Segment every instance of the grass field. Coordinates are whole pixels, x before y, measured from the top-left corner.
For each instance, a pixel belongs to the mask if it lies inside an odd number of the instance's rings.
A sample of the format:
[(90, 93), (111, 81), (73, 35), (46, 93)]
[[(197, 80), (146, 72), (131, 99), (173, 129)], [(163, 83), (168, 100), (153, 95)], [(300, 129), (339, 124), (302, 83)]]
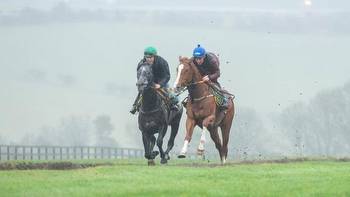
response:
[[(209, 163), (205, 161), (181, 160), (176, 160), (165, 166), (159, 165), (148, 167), (145, 160), (114, 160), (107, 165), (94, 167), (70, 170), (0, 170), (0, 196), (350, 196), (350, 162), (332, 161), (311, 161), (280, 163), (229, 163), (225, 166), (221, 166), (216, 163)], [(97, 163), (102, 161), (94, 161)]]

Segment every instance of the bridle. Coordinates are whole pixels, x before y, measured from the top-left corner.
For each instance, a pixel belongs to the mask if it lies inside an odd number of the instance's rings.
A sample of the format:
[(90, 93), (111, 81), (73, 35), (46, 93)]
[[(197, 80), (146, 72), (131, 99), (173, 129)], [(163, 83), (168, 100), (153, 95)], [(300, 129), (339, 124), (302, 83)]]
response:
[[(192, 86), (200, 84), (207, 83), (203, 80), (202, 80), (195, 82), (191, 82), (180, 88), (182, 89), (175, 95), (177, 96), (181, 95), (181, 94), (187, 90), (188, 90), (189, 87)], [(196, 102), (199, 101), (200, 101), (207, 98), (215, 96), (212, 94), (208, 94), (208, 95), (197, 98), (192, 98), (192, 100)]]

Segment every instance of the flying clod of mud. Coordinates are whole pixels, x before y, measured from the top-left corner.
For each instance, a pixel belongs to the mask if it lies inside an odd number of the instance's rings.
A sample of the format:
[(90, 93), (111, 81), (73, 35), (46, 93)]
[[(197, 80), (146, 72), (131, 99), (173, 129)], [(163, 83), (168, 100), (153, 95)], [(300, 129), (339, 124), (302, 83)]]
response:
[(59, 170), (63, 170), (80, 169), (105, 165), (113, 165), (110, 163), (86, 163), (82, 164), (69, 162), (45, 162), (41, 163), (25, 162), (3, 162), (5, 163), (0, 163), (0, 170), (29, 170), (38, 169)]

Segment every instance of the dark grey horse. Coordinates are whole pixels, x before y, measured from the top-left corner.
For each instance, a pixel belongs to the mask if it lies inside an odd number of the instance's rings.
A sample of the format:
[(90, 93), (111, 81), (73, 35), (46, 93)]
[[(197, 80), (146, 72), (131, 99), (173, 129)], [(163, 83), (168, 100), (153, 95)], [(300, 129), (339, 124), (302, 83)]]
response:
[[(182, 105), (178, 111), (171, 111), (164, 102), (161, 97), (159, 93), (152, 87), (153, 83), (153, 77), (152, 66), (145, 63), (138, 68), (137, 75), (137, 87), (139, 92), (142, 96), (142, 103), (140, 107), (139, 113), (138, 120), (139, 129), (141, 130), (145, 153), (145, 158), (148, 159), (148, 165), (154, 165), (154, 159), (160, 152), (161, 162), (163, 165), (170, 159), (169, 155), (169, 151), (173, 148), (175, 138), (178, 132), (179, 125), (183, 110)], [(165, 152), (162, 147), (163, 143), (163, 139), (167, 130), (169, 124), (171, 127), (171, 133), (168, 142), (168, 146)], [(153, 151), (156, 142), (159, 150), (160, 151)], [(157, 140), (155, 134), (158, 133)]]

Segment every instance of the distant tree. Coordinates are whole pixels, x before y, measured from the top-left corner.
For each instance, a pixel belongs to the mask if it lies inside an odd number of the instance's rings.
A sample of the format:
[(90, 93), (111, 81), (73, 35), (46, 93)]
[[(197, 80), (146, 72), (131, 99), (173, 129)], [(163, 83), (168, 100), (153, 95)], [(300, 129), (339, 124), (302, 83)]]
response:
[(56, 128), (54, 127), (45, 126), (39, 129), (39, 134), (32, 136), (28, 134), (23, 138), (21, 142), (22, 144), (39, 145), (51, 145), (74, 146), (79, 146), (90, 145), (91, 132), (89, 119), (87, 118), (75, 116), (73, 116), (66, 118), (62, 119), (60, 124)]
[(51, 11), (51, 16), (55, 19), (53, 20), (63, 21), (67, 21), (72, 20), (74, 16), (73, 16), (74, 14), (68, 3), (64, 1), (61, 1), (54, 5)]
[(346, 83), (343, 88), (337, 88), (321, 92), (312, 99), (308, 105), (298, 104), (293, 105), (287, 108), (281, 113), (280, 120), (281, 128), (284, 128), (284, 130), (291, 139), (295, 139), (295, 148), (306, 155), (321, 155), (328, 156), (347, 155), (350, 150), (350, 141), (349, 143), (350, 135), (350, 122), (347, 120), (350, 115), (350, 83)]
[(265, 138), (269, 137), (267, 133), (263, 123), (257, 113), (253, 109), (245, 108), (241, 108), (236, 111), (236, 116), (234, 119), (230, 135), (230, 142), (229, 140), (230, 148), (230, 155), (234, 155), (234, 157), (238, 157), (242, 159), (251, 155), (257, 156), (263, 152), (266, 153), (267, 147), (271, 145), (266, 143)]
[(58, 128), (58, 130), (57, 134), (61, 134), (64, 136), (60, 138), (64, 144), (71, 145), (79, 146), (84, 145), (89, 145), (90, 143), (91, 132), (90, 125), (90, 119), (84, 117), (72, 116), (63, 120)]
[[(308, 132), (309, 127), (308, 123), (310, 120), (308, 116), (307, 115), (307, 111), (306, 106), (302, 103), (295, 103), (287, 108), (280, 114), (278, 123), (277, 124), (282, 131), (287, 137), (291, 143), (291, 149), (292, 153), (302, 156), (304, 153), (305, 144), (308, 144), (308, 138), (306, 138), (306, 136)], [(316, 140), (316, 136), (312, 136), (312, 140)], [(315, 147), (310, 147), (310, 146), (307, 148), (311, 149), (315, 149)]]
[(4, 138), (0, 135), (0, 144), (5, 144), (5, 142)]
[(24, 8), (20, 10), (18, 19), (16, 17), (17, 22), (24, 23), (42, 23), (47, 21), (47, 17), (45, 16), (45, 12), (39, 9), (38, 9), (31, 7), (24, 7)]
[(349, 148), (350, 140), (350, 132), (349, 134), (350, 127), (350, 123), (348, 118), (350, 115), (350, 98), (349, 83), (342, 88), (338, 88), (331, 90), (322, 92), (315, 97), (310, 103), (309, 108), (309, 116), (311, 119), (310, 123), (311, 123), (310, 127), (313, 128), (313, 132), (317, 132), (319, 143), (318, 141), (319, 149), (320, 153), (326, 155), (335, 155), (341, 153), (348, 152)]
[(94, 121), (94, 123), (96, 131), (96, 145), (101, 146), (116, 146), (117, 144), (116, 140), (112, 138), (112, 132), (114, 129), (114, 127), (111, 122), (111, 118), (107, 115), (99, 115)]
[[(127, 120), (126, 124), (125, 125), (125, 130), (127, 134), (126, 133), (128, 139), (132, 139), (128, 141), (132, 141), (132, 144), (128, 146), (135, 147), (143, 148), (142, 135), (141, 131), (139, 130), (138, 125), (137, 123), (131, 120)], [(167, 131), (167, 133), (170, 133), (170, 126)]]

